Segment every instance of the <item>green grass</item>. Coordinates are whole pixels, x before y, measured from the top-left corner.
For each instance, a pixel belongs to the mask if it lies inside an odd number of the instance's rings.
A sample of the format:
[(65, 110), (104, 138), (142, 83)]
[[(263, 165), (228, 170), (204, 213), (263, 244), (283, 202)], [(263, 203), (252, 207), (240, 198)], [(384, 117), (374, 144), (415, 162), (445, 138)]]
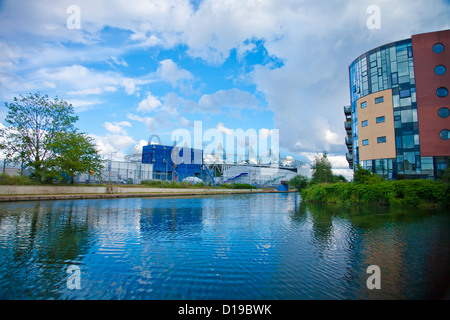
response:
[(9, 176), (9, 175), (5, 173), (1, 173), (0, 176), (0, 185), (38, 185), (39, 183), (30, 179), (29, 177), (23, 176), (17, 175), (19, 176)]

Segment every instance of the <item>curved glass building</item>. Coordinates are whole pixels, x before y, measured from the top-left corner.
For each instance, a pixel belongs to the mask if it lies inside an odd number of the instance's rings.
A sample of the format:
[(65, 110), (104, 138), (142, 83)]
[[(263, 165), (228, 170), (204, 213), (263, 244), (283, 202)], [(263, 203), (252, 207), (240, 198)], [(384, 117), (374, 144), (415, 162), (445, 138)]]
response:
[(408, 39), (384, 45), (365, 53), (356, 59), (349, 67), (351, 105), (343, 107), (346, 118), (345, 127), (347, 134), (345, 141), (348, 148), (347, 158), (350, 168), (355, 168), (357, 164), (376, 173), (391, 179), (414, 178), (436, 178), (449, 166), (450, 148), (450, 99), (448, 92), (450, 85), (450, 30), (436, 32), (415, 35)]

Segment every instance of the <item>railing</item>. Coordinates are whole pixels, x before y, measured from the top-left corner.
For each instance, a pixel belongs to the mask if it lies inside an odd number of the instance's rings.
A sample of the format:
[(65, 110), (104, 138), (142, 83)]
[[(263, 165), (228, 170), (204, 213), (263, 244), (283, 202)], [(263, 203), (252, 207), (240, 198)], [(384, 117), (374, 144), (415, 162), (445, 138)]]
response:
[(346, 137), (345, 140), (346, 145), (352, 145), (353, 143), (352, 144), (352, 139), (348, 137)]
[(351, 106), (344, 106), (344, 111), (345, 115), (350, 115), (351, 113)]
[(345, 128), (345, 129), (350, 130), (351, 130), (352, 126), (352, 123), (350, 122), (344, 122)]

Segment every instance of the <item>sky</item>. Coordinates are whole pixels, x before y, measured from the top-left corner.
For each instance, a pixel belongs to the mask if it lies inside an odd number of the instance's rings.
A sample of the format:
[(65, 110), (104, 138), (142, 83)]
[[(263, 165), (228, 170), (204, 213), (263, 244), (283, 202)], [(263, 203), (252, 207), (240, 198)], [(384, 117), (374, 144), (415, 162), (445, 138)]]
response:
[[(216, 129), (224, 133), (237, 129), (278, 130), (281, 156), (290, 156), (307, 164), (311, 164), (316, 154), (326, 151), (336, 173), (352, 177), (345, 156), (346, 152), (343, 105), (350, 105), (348, 67), (358, 56), (380, 45), (409, 38), (414, 34), (450, 29), (450, 1), (438, 0), (348, 0), (332, 1), (314, 0), (88, 0), (0, 0), (0, 101), (9, 102), (15, 97), (38, 91), (52, 98), (56, 96), (72, 104), (79, 119), (75, 126), (94, 138), (101, 153), (106, 157), (120, 159), (145, 145), (152, 134), (157, 134), (165, 145), (174, 145), (170, 135), (177, 129), (183, 128), (191, 131), (195, 121), (201, 121), (203, 130)], [(7, 110), (2, 103), (0, 110), (0, 127), (4, 126)]]

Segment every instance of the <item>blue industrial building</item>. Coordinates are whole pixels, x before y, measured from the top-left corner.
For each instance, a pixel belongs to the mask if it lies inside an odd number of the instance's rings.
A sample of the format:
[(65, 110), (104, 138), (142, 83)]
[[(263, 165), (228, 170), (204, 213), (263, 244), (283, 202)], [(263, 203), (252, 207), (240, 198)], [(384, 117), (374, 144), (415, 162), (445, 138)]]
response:
[[(178, 147), (159, 145), (154, 144), (152, 145), (143, 146), (142, 159), (142, 163), (153, 164), (153, 179), (168, 180), (174, 180), (181, 181), (186, 178), (191, 177), (195, 177), (207, 182), (215, 183), (213, 177), (209, 171), (203, 163), (203, 150), (199, 150), (185, 147), (186, 148), (176, 148)], [(180, 159), (179, 164), (174, 163), (172, 156), (172, 151), (176, 155), (173, 159)], [(181, 160), (186, 158), (190, 159), (186, 164)], [(184, 153), (190, 153), (190, 157)]]

